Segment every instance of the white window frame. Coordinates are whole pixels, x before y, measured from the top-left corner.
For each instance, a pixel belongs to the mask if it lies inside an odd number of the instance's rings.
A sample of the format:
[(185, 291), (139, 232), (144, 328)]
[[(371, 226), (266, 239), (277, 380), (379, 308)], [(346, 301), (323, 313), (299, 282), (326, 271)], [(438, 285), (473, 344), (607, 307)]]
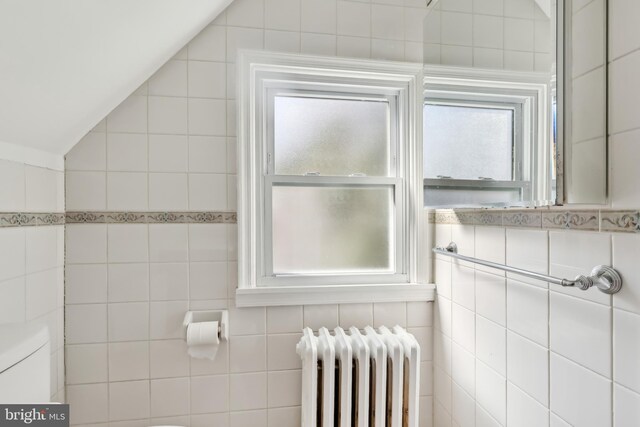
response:
[[(442, 187), (463, 185), (467, 188), (487, 189), (506, 185), (511, 188), (514, 184), (525, 189), (525, 199), (519, 203), (511, 203), (507, 206), (529, 206), (548, 205), (553, 193), (549, 160), (551, 147), (550, 140), (551, 113), (547, 108), (550, 91), (548, 76), (544, 73), (475, 69), (434, 65), (425, 66), (423, 103), (433, 99), (444, 99), (461, 101), (492, 102), (517, 105), (522, 109), (522, 135), (519, 135), (521, 148), (520, 158), (522, 162), (520, 173), (520, 182), (496, 182), (476, 180), (453, 180), (443, 179), (439, 181)], [(425, 188), (438, 186), (436, 179), (424, 179)], [(490, 206), (503, 206), (499, 202)]]
[[(426, 285), (427, 255), (422, 253), (426, 246), (421, 228), (424, 217), (423, 213), (421, 116), (422, 94), (422, 66), (414, 64), (278, 53), (262, 51), (240, 51), (237, 59), (239, 112), (238, 119), (238, 287), (236, 294), (236, 306), (294, 305), (301, 304), (433, 300), (433, 285)], [(395, 232), (395, 272), (388, 274), (373, 274), (272, 276), (268, 267), (269, 232), (270, 188), (279, 182), (297, 182), (318, 185), (345, 183), (345, 177), (329, 177), (307, 176), (285, 177), (270, 174), (273, 163), (267, 156), (273, 148), (268, 127), (269, 101), (277, 91), (301, 91), (316, 93), (339, 94), (346, 97), (356, 96), (394, 99), (399, 125), (394, 129), (397, 158), (392, 164), (397, 170), (396, 177), (348, 177), (348, 185), (381, 185), (395, 188), (396, 203)]]

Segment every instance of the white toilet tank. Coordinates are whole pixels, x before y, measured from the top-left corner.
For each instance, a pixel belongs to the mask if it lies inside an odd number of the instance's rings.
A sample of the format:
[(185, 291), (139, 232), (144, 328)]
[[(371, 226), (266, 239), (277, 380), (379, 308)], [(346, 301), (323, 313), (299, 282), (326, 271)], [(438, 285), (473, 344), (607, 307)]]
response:
[(39, 324), (9, 324), (0, 326), (0, 403), (4, 404), (15, 403), (39, 403), (50, 402), (50, 352), (49, 335), (47, 326)]

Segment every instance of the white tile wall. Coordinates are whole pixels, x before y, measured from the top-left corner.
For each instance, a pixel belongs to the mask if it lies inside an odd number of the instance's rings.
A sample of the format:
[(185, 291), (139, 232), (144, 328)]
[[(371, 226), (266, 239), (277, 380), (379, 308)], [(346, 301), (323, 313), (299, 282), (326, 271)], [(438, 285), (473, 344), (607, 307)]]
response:
[(450, 65), (472, 66), (486, 68), (526, 71), (540, 71), (549, 72), (551, 65), (552, 42), (549, 18), (541, 11), (534, 0), (442, 0), (431, 9), (424, 22), (424, 63)]
[[(634, 405), (640, 397), (640, 370), (637, 363), (640, 358), (640, 300), (637, 296), (637, 256), (640, 245), (640, 235), (565, 231), (552, 231), (437, 225), (435, 241), (448, 241), (451, 235), (460, 239), (464, 246), (475, 240), (476, 256), (498, 261), (506, 254), (507, 264), (565, 277), (588, 273), (596, 264), (614, 264), (625, 277), (624, 291), (612, 298), (596, 291), (582, 292), (534, 282), (505, 279), (504, 274), (482, 271), (482, 266), (476, 266), (472, 273), (458, 274), (454, 271), (470, 268), (442, 258), (435, 261), (435, 279), (439, 288), (434, 323), (434, 395), (435, 425), (450, 426), (474, 425), (542, 427), (547, 426), (622, 426), (638, 424)], [(465, 296), (475, 293), (474, 305), (470, 306)], [(456, 289), (464, 289), (465, 297), (456, 296)], [(475, 405), (475, 412), (472, 417), (467, 409)]]
[[(366, 304), (235, 309), (233, 299), (237, 281), (236, 226), (224, 224), (163, 225), (67, 225), (67, 348), (69, 352), (67, 381), (71, 405), (84, 407), (73, 412), (73, 425), (109, 422), (111, 426), (161, 424), (201, 426), (272, 427), (299, 426), (301, 365), (294, 348), (303, 327), (337, 326), (406, 325), (422, 344), (422, 426), (432, 426), (432, 307), (426, 303)], [(235, 0), (230, 7), (140, 88), (106, 118), (106, 126), (94, 129), (66, 157), (69, 210), (235, 210), (236, 157), (235, 120), (235, 57), (237, 48), (257, 48), (336, 55), (422, 61), (422, 18), (426, 12), (423, 2), (378, 4), (336, 0)], [(184, 312), (188, 309), (229, 308), (231, 337), (214, 362), (198, 361), (187, 357), (180, 326)]]
[[(32, 321), (47, 324), (50, 332), (51, 348), (51, 398), (55, 401), (65, 401), (64, 380), (64, 309), (64, 226), (29, 226), (16, 228), (8, 227), (0, 228), (0, 324)], [(13, 212), (64, 212), (64, 172), (41, 168), (5, 160), (0, 160), (0, 213)]]

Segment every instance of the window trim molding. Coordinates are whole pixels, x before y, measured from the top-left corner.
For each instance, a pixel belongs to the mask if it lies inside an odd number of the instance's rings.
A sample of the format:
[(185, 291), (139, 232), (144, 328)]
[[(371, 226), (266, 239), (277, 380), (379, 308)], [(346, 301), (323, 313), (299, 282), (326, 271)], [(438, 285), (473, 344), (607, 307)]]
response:
[[(539, 178), (531, 178), (530, 198), (520, 203), (511, 203), (507, 206), (545, 206), (556, 203), (552, 198), (551, 166), (547, 160), (550, 156), (550, 134), (551, 118), (546, 108), (551, 92), (548, 77), (544, 73), (497, 70), (435, 65), (426, 65), (424, 69), (423, 84), (424, 88), (423, 99), (430, 97), (442, 98), (442, 94), (448, 91), (479, 92), (488, 89), (496, 90), (496, 101), (505, 103), (505, 98), (512, 98), (523, 105), (523, 129), (531, 128), (529, 134), (523, 134), (523, 149), (529, 151), (530, 161), (522, 164), (522, 179), (532, 176)], [(541, 134), (547, 143), (541, 144), (532, 144)], [(531, 121), (536, 118), (537, 126), (530, 126), (526, 121)], [(502, 205), (494, 204), (495, 208)]]
[[(417, 262), (426, 259), (426, 234), (421, 230), (427, 225), (423, 213), (421, 109), (423, 91), (422, 64), (305, 55), (241, 50), (237, 58), (238, 98), (238, 286), (236, 293), (236, 306), (245, 306), (367, 302), (422, 300), (433, 300), (433, 285), (427, 285), (428, 262)], [(260, 248), (263, 244), (259, 221), (260, 215), (255, 211), (264, 207), (264, 191), (255, 184), (261, 182), (257, 175), (262, 168), (259, 164), (265, 153), (262, 142), (264, 125), (254, 125), (263, 106), (264, 86), (261, 81), (287, 74), (294, 74), (315, 85), (344, 79), (345, 91), (349, 91), (348, 80), (355, 80), (359, 86), (370, 85), (399, 92), (403, 96), (398, 98), (398, 116), (405, 122), (399, 127), (406, 129), (406, 135), (399, 134), (398, 155), (403, 158), (398, 163), (399, 173), (406, 178), (403, 193), (405, 209), (403, 227), (395, 231), (404, 237), (404, 257), (406, 280), (401, 283), (323, 285), (259, 286), (260, 272), (255, 261), (262, 255)]]

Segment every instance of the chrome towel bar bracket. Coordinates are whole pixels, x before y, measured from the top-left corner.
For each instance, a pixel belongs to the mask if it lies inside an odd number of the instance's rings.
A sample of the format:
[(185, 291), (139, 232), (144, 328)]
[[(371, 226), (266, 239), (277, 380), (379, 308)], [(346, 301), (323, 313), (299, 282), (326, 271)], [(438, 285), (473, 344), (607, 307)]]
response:
[(478, 264), (535, 279), (566, 287), (576, 287), (582, 290), (587, 290), (592, 287), (596, 287), (602, 292), (608, 294), (614, 294), (620, 291), (622, 284), (622, 279), (619, 273), (611, 267), (602, 265), (594, 267), (589, 276), (580, 275), (572, 280), (558, 278), (493, 262), (458, 254), (457, 245), (452, 241), (446, 248), (438, 247), (433, 248), (434, 253)]

